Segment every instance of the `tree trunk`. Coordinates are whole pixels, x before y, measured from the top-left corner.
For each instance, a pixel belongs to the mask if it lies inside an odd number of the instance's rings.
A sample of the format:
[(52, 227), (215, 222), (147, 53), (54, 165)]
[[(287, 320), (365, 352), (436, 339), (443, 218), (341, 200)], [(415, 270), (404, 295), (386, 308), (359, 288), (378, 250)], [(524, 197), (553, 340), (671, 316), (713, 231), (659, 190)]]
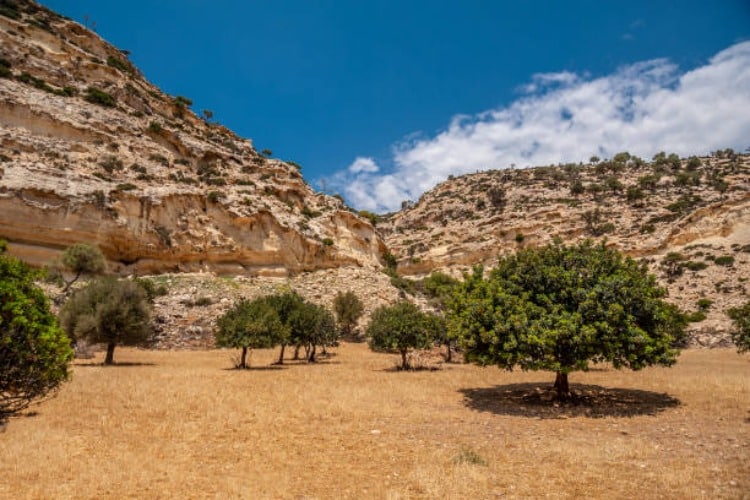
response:
[(570, 398), (570, 393), (567, 373), (557, 372), (554, 387), (557, 391), (558, 399), (563, 400)]
[(63, 295), (67, 294), (72, 285), (80, 278), (82, 272), (78, 272), (73, 279), (69, 282), (67, 282), (62, 292)]
[(313, 344), (311, 350), (310, 348), (310, 353), (308, 359), (308, 363), (312, 363), (316, 362), (316, 348), (315, 344)]
[(446, 362), (450, 363), (451, 361), (452, 363), (452, 355), (451, 344), (450, 340), (446, 342)]
[(248, 348), (246, 347), (242, 347), (242, 350), (240, 363), (239, 368), (242, 369), (246, 369), (247, 367), (246, 360)]
[(409, 369), (409, 365), (407, 359), (407, 351), (405, 350), (401, 350), (402, 363), (401, 368), (403, 370), (407, 370)]
[(113, 358), (114, 352), (116, 345), (114, 342), (110, 342), (107, 346), (107, 351), (104, 363), (104, 365), (113, 365), (114, 363)]
[(281, 365), (283, 365), (284, 361), (284, 356), (286, 344), (282, 344), (280, 354), (278, 360), (276, 364)]
[(299, 354), (301, 346), (299, 344), (295, 346), (294, 357), (293, 355), (293, 360), (299, 360)]

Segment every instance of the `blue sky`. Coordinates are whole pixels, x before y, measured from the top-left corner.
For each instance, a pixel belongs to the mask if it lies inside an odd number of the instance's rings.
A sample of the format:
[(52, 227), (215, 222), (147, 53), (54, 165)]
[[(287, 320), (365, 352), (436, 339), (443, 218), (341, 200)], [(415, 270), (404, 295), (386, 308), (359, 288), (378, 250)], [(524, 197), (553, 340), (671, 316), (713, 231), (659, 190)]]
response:
[[(146, 77), (169, 93), (192, 98), (195, 110), (211, 109), (216, 120), (254, 141), (258, 149), (270, 148), (276, 157), (302, 163), (304, 177), (316, 187), (343, 194), (355, 207), (381, 211), (396, 209), (403, 199), (414, 198), (447, 176), (483, 169), (585, 160), (593, 154), (606, 156), (625, 149), (646, 156), (662, 149), (688, 154), (726, 147), (742, 149), (750, 145), (750, 47), (750, 4), (747, 0), (675, 1), (464, 1), (162, 0), (158, 1), (42, 0), (44, 4), (82, 23), (87, 19), (106, 40), (127, 51)], [(695, 103), (712, 103), (706, 111)]]

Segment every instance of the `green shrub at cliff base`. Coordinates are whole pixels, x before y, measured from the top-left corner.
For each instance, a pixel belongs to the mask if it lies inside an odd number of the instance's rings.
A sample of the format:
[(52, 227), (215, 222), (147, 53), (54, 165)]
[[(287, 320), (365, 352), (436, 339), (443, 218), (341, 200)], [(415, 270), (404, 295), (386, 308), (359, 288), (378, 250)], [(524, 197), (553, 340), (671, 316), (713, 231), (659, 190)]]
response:
[(63, 306), (60, 313), (60, 323), (68, 334), (75, 339), (85, 339), (93, 343), (103, 343), (108, 346), (104, 365), (114, 365), (114, 352), (117, 345), (137, 346), (145, 344), (151, 338), (150, 315), (147, 293), (141, 285), (132, 280), (119, 280), (113, 277), (105, 277), (93, 281), (73, 293)]
[(732, 332), (732, 339), (739, 353), (750, 351), (750, 301), (741, 307), (729, 309), (727, 312), (728, 315), (733, 321), (734, 330)]
[(406, 370), (411, 368), (407, 356), (408, 352), (412, 349), (426, 349), (432, 347), (438, 335), (435, 328), (439, 326), (439, 321), (433, 321), (428, 313), (423, 313), (413, 302), (401, 301), (389, 306), (382, 306), (374, 311), (366, 330), (366, 334), (370, 338), (369, 342), (370, 348), (376, 351), (383, 350), (397, 350), (401, 355), (401, 369)]
[(241, 348), (241, 358), (236, 368), (244, 369), (248, 367), (247, 356), (252, 349), (269, 348), (286, 343), (289, 336), (289, 330), (282, 322), (277, 312), (266, 297), (262, 297), (252, 301), (244, 300), (239, 301), (234, 306), (218, 319), (218, 329), (215, 335), (216, 347)]
[(649, 274), (645, 265), (623, 257), (614, 249), (587, 241), (576, 246), (565, 246), (557, 241), (543, 248), (523, 250), (512, 256), (501, 258), (497, 266), (485, 280), (482, 267), (477, 267), (457, 289), (450, 304), (448, 317), (450, 334), (456, 337), (465, 354), (466, 360), (481, 365), (495, 365), (510, 370), (517, 366), (524, 370), (547, 370), (557, 373), (555, 384), (559, 399), (569, 398), (568, 373), (588, 369), (590, 363), (609, 362), (617, 369), (624, 367), (636, 370), (655, 364), (668, 366), (675, 363), (678, 351), (674, 346), (683, 340), (686, 322), (683, 314), (674, 306), (664, 301), (665, 291), (656, 285), (655, 277)]
[(341, 333), (346, 336), (351, 336), (358, 321), (364, 311), (364, 305), (357, 295), (351, 291), (344, 292), (338, 292), (334, 300), (333, 305), (336, 316)]
[(43, 397), (58, 388), (69, 376), (69, 363), (73, 356), (70, 340), (60, 328), (54, 315), (50, 312), (48, 301), (41, 289), (34, 284), (37, 274), (17, 259), (0, 254), (0, 422), (9, 415), (25, 408), (34, 400)]

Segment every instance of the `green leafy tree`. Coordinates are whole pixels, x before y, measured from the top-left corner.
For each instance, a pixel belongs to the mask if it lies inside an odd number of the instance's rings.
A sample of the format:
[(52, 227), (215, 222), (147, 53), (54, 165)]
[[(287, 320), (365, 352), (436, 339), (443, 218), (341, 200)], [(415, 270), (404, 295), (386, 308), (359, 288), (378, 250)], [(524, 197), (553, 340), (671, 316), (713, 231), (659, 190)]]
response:
[(63, 294), (66, 294), (72, 285), (83, 275), (94, 275), (103, 273), (106, 269), (106, 261), (102, 253), (98, 247), (83, 243), (78, 243), (69, 247), (63, 252), (61, 260), (64, 267), (75, 274), (72, 280), (66, 283)]
[(103, 343), (108, 345), (104, 365), (114, 365), (114, 352), (117, 345), (137, 346), (147, 342), (151, 336), (150, 319), (150, 311), (147, 295), (142, 286), (131, 280), (119, 280), (113, 277), (106, 277), (93, 281), (73, 294), (63, 306), (60, 313), (60, 323), (73, 339), (85, 339), (94, 343)]
[(304, 323), (293, 321), (299, 309), (302, 308), (305, 302), (303, 298), (295, 291), (288, 291), (286, 292), (267, 296), (261, 299), (268, 302), (269, 306), (275, 310), (282, 324), (287, 331), (287, 334), (281, 344), (280, 354), (278, 359), (277, 364), (283, 364), (284, 360), (285, 348), (289, 345), (297, 346), (298, 349), (305, 344), (306, 327)]
[[(454, 278), (444, 273), (437, 271), (433, 271), (430, 275), (422, 280), (422, 286), (424, 293), (430, 300), (430, 304), (442, 313), (446, 310), (455, 288), (459, 282)], [(436, 323), (434, 332), (437, 340), (446, 347), (446, 354), (445, 358), (446, 362), (452, 362), (452, 347), (455, 341), (446, 328), (445, 319), (441, 316), (435, 316)]]
[(736, 346), (739, 353), (750, 351), (750, 301), (744, 305), (740, 307), (729, 309), (727, 312), (728, 316), (733, 320), (734, 330), (732, 333), (732, 339)]
[(234, 306), (218, 319), (218, 329), (215, 335), (215, 342), (218, 347), (241, 348), (241, 357), (237, 367), (243, 369), (248, 367), (247, 359), (248, 351), (253, 349), (272, 348), (279, 344), (286, 342), (288, 335), (288, 329), (282, 322), (277, 312), (265, 296), (252, 301), (240, 300)]
[(333, 303), (334, 309), (339, 326), (343, 335), (347, 336), (351, 336), (355, 326), (362, 315), (364, 311), (364, 305), (357, 295), (352, 291), (348, 291), (344, 293), (338, 291)]
[[(0, 421), (9, 415), (25, 408), (34, 400), (43, 397), (58, 388), (60, 384), (69, 378), (69, 363), (73, 356), (70, 340), (60, 328), (54, 315), (50, 311), (48, 301), (42, 290), (33, 282), (40, 276), (18, 259), (0, 255)], [(5, 243), (0, 240), (0, 254), (4, 251)]]
[(369, 345), (372, 350), (397, 350), (401, 355), (401, 369), (407, 370), (411, 368), (406, 357), (410, 349), (426, 349), (432, 346), (435, 340), (434, 333), (434, 324), (430, 321), (429, 316), (412, 303), (407, 301), (400, 301), (390, 306), (381, 306), (373, 312), (366, 330), (369, 339)]
[(623, 257), (615, 250), (589, 241), (568, 248), (558, 241), (545, 247), (525, 250), (499, 260), (498, 265), (485, 280), (481, 266), (465, 279), (454, 295), (449, 312), (449, 328), (463, 348), (466, 360), (482, 365), (495, 365), (510, 370), (517, 366), (525, 370), (547, 370), (556, 372), (555, 386), (559, 399), (569, 397), (568, 373), (579, 370), (587, 370), (590, 362), (610, 362), (616, 368), (626, 367), (635, 370), (654, 364), (669, 366), (675, 362), (678, 352), (674, 346), (684, 338), (685, 317), (676, 307), (664, 301), (665, 291), (656, 284), (655, 276), (649, 274), (645, 265)]
[(332, 313), (323, 306), (305, 301), (293, 311), (289, 319), (290, 331), (295, 331), (297, 345), (305, 346), (307, 362), (316, 362), (317, 346), (325, 348), (335, 345), (338, 339), (338, 334), (335, 320)]

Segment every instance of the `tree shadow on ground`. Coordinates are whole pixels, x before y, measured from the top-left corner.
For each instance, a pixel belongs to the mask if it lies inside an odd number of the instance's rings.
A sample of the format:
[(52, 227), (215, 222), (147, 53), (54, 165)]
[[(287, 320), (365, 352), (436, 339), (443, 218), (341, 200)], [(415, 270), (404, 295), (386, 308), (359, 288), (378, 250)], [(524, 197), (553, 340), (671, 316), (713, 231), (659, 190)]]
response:
[(390, 372), (409, 373), (440, 371), (444, 368), (440, 366), (420, 366), (407, 368), (403, 368), (400, 364), (377, 370), (376, 371)]
[(331, 361), (324, 359), (319, 359), (313, 362), (308, 362), (305, 360), (287, 360), (284, 362), (284, 366), (314, 366), (337, 365), (341, 364), (341, 361)]
[(283, 370), (288, 369), (283, 365), (265, 365), (263, 366), (248, 366), (244, 368), (236, 367), (238, 366), (228, 368), (224, 368), (225, 371), (237, 371), (241, 372), (248, 371), (248, 372), (253, 371), (270, 371)]
[(678, 407), (682, 402), (668, 394), (634, 389), (616, 388), (608, 388), (596, 385), (570, 384), (572, 397), (565, 401), (557, 401), (555, 391), (549, 383), (517, 383), (485, 388), (470, 388), (458, 390), (464, 395), (464, 402), (470, 409), (502, 415), (549, 419), (577, 417), (599, 418), (608, 417), (631, 417), (645, 415), (654, 416), (668, 409)]
[(152, 366), (156, 366), (155, 363), (145, 362), (116, 362), (110, 365), (106, 365), (100, 362), (101, 363), (74, 363), (74, 367), (110, 367), (114, 368), (121, 367), (135, 367)]

